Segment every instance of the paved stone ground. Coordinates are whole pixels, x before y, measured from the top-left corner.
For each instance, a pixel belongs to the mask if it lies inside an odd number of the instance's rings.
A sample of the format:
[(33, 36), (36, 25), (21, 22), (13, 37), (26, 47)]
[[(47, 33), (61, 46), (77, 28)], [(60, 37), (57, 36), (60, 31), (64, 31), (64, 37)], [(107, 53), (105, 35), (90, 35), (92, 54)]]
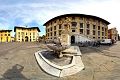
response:
[(43, 71), (42, 70), (38, 65), (34, 56), (34, 53), (39, 50), (46, 48), (46, 47), (44, 44), (40, 43), (19, 43), (16, 42), (12, 43), (0, 43), (0, 80), (120, 80), (120, 46), (120, 42), (117, 42), (115, 45), (111, 46), (102, 46), (98, 48), (84, 47), (80, 47), (81, 50), (83, 55), (82, 54), (82, 59), (85, 66), (85, 70), (83, 70), (80, 72), (71, 76), (66, 77), (62, 78), (52, 77), (54, 76), (49, 75)]

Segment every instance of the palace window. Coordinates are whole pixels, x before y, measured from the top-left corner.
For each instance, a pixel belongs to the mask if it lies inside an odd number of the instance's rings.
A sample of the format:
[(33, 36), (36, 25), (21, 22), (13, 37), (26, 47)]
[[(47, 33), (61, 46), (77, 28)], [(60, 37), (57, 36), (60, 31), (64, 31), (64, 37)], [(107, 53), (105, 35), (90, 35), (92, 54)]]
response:
[(96, 25), (93, 25), (93, 29), (96, 29)]
[(52, 32), (52, 28), (51, 26), (51, 30)]
[(90, 33), (90, 30), (87, 30), (87, 35), (91, 34)]
[(49, 33), (49, 28), (48, 31)]
[(24, 32), (21, 32), (22, 37), (24, 34)]
[(7, 35), (10, 36), (10, 34)]
[(91, 28), (90, 27), (90, 24), (87, 24), (87, 29)]
[(72, 27), (76, 27), (77, 26), (77, 22), (71, 22), (72, 26)]
[(102, 32), (102, 36), (104, 36), (104, 32)]
[(98, 26), (98, 30), (100, 30), (100, 26)]
[(61, 35), (62, 30), (59, 30), (59, 35)]
[(83, 28), (83, 23), (80, 23), (80, 28)]
[(32, 37), (35, 38), (35, 36)]
[(7, 34), (4, 35), (7, 36)]
[(58, 20), (61, 21), (61, 18)]
[(102, 31), (104, 31), (104, 27), (102, 27)]
[(72, 17), (72, 20), (75, 20), (75, 17)]
[(51, 31), (51, 35), (52, 37), (52, 33)]
[(59, 25), (59, 29), (63, 28), (62, 27), (60, 23)]
[(20, 32), (17, 33), (20, 34)]
[(96, 32), (94, 31), (96, 30), (93, 30), (93, 34), (94, 36)]
[(54, 30), (56, 30), (56, 26), (54, 26)]
[(72, 30), (72, 32), (75, 32), (75, 30)]
[(98, 31), (98, 35), (100, 35), (100, 31)]
[(65, 27), (67, 27), (67, 24), (64, 24)]
[(83, 29), (80, 29), (80, 34), (83, 34)]
[(105, 28), (105, 33), (107, 30), (107, 28)]
[(49, 34), (48, 32), (48, 36), (49, 38)]
[(56, 36), (56, 30), (54, 33), (54, 36)]

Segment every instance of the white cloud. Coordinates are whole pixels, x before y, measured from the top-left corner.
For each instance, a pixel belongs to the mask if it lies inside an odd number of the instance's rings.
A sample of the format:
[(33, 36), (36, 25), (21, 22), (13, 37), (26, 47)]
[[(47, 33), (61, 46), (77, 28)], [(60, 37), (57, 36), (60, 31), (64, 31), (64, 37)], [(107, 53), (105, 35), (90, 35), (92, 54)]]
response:
[[(1, 5), (0, 10), (0, 18), (4, 19), (2, 24), (0, 20), (0, 26), (6, 26), (6, 28), (13, 27), (16, 25), (16, 19), (20, 19), (21, 21), (21, 25), (25, 25), (31, 23), (29, 22), (35, 21), (39, 24), (41, 29), (45, 28), (42, 26), (45, 22), (54, 17), (60, 15), (70, 13), (78, 13), (83, 14), (94, 15), (102, 18), (109, 21), (113, 27), (117, 27), (118, 31), (120, 31), (119, 25), (119, 21), (120, 15), (119, 17), (120, 12), (119, 10), (120, 4), (119, 6), (120, 1), (118, 0), (101, 0), (103, 1), (95, 0), (64, 0), (66, 1), (62, 0), (61, 1), (55, 0), (50, 1), (48, 0), (44, 0), (49, 2), (40, 1), (40, 2), (35, 1), (37, 2), (31, 1), (32, 2), (18, 3), (13, 5), (10, 4), (6, 6), (7, 5)], [(42, 35), (44, 32), (43, 30)]]

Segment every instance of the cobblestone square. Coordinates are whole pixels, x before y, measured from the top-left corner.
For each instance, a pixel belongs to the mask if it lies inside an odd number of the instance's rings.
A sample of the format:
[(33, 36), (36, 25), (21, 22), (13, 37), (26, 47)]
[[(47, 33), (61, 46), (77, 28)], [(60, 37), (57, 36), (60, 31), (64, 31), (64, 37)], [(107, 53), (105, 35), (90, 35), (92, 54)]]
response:
[(111, 46), (101, 46), (97, 48), (95, 47), (80, 47), (80, 49), (82, 53), (82, 59), (85, 66), (85, 70), (83, 70), (78, 73), (74, 75), (62, 78), (55, 77), (48, 74), (43, 71), (39, 66), (36, 61), (35, 56), (34, 58), (34, 53), (39, 50), (46, 48), (45, 44), (41, 43), (33, 42), (24, 42), (20, 43), (16, 42), (10, 43), (0, 43), (0, 80), (120, 80), (120, 43), (118, 40), (118, 42)]

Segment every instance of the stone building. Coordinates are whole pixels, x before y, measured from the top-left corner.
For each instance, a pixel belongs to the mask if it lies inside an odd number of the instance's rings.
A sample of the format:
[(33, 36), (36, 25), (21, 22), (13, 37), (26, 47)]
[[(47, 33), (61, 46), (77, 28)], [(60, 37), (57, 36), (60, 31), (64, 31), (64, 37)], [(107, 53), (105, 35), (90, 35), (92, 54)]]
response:
[(45, 42), (45, 35), (41, 36), (40, 35), (38, 41), (41, 42)]
[(108, 38), (111, 39), (116, 40), (117, 42), (118, 38), (118, 32), (116, 28), (115, 27), (108, 30)]
[[(46, 40), (49, 40), (54, 39), (58, 37), (61, 37), (61, 34), (63, 34), (63, 32), (61, 31), (68, 29), (68, 30), (70, 34), (68, 38), (70, 40), (67, 40), (71, 43), (76, 43), (80, 41), (80, 37), (81, 35), (91, 39), (96, 39), (94, 40), (103, 39), (107, 39), (108, 37), (108, 25), (111, 24), (107, 21), (99, 17), (90, 15), (80, 14), (64, 14), (66, 15), (61, 15), (53, 18), (48, 21), (43, 25), (46, 26)], [(63, 39), (65, 40), (66, 37), (64, 36), (62, 36), (62, 40)]]
[(120, 35), (118, 33), (118, 39), (120, 42)]
[(40, 29), (37, 27), (20, 27), (16, 26), (14, 27), (15, 37), (15, 41), (22, 42), (33, 42), (38, 41)]
[(11, 31), (13, 30), (0, 30), (0, 42), (11, 42)]

